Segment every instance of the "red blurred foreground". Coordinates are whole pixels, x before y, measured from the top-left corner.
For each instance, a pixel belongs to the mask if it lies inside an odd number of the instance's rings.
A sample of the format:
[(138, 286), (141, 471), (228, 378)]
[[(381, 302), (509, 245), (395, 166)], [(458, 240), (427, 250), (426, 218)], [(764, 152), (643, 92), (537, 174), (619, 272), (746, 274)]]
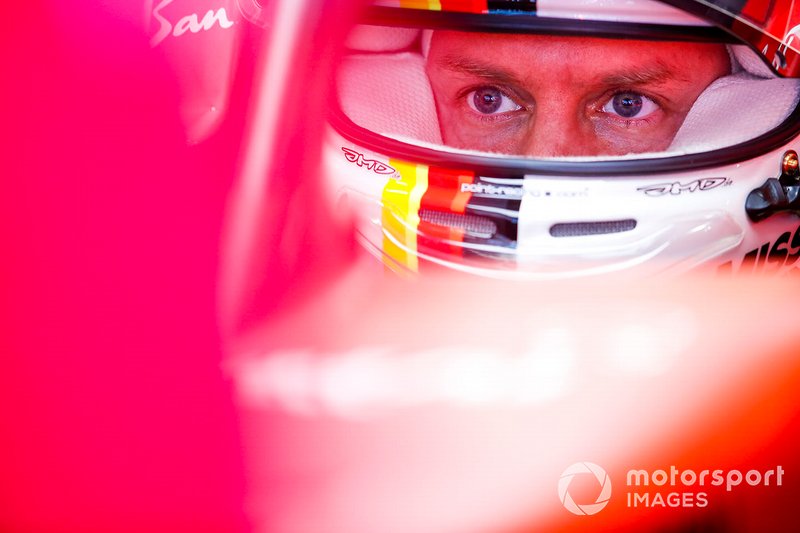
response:
[[(739, 280), (727, 283), (701, 277), (661, 286), (620, 284), (608, 287), (578, 283), (520, 287), (463, 279), (428, 279), (409, 289), (408, 285), (352, 275), (318, 296), (316, 302), (266, 326), (240, 345), (228, 367), (236, 379), (253, 484), (248, 495), (267, 531), (348, 532), (625, 531), (791, 531), (799, 524), (792, 503), (799, 494), (797, 446), (800, 435), (800, 361), (793, 297), (797, 281)], [(609, 503), (596, 516), (574, 516), (559, 500), (558, 481), (568, 466), (586, 461), (602, 466), (613, 484)], [(568, 491), (579, 505), (593, 504), (600, 493), (600, 484), (591, 475), (573, 478)], [(627, 487), (629, 471), (647, 471), (646, 479), (636, 473)]]

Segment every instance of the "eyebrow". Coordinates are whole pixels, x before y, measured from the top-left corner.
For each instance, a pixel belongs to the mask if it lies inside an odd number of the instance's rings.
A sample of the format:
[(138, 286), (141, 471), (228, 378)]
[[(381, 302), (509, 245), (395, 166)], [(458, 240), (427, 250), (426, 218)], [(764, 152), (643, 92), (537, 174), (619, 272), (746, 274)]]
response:
[(481, 62), (466, 58), (451, 55), (447, 55), (437, 61), (438, 64), (445, 69), (482, 78), (496, 81), (500, 83), (513, 84), (521, 85), (522, 83), (513, 73)]
[(656, 65), (632, 69), (630, 71), (616, 72), (600, 78), (602, 82), (607, 85), (641, 85), (658, 84), (671, 81), (687, 82), (691, 80), (685, 76), (681, 76), (666, 65), (660, 62), (656, 62)]
[[(658, 84), (670, 81), (689, 82), (689, 77), (679, 75), (667, 65), (658, 60), (655, 64), (642, 67), (631, 67), (631, 70), (610, 73), (600, 78), (600, 82), (609, 86), (641, 85)], [(436, 62), (445, 69), (486, 79), (495, 81), (499, 83), (522, 85), (521, 81), (512, 72), (472, 59), (451, 55), (447, 55)]]

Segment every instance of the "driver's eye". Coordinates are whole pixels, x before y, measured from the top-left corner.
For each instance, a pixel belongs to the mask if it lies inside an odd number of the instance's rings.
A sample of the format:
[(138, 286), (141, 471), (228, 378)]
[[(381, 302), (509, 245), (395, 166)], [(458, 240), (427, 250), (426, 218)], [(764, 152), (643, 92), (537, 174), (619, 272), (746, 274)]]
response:
[(642, 119), (648, 116), (659, 109), (659, 106), (651, 99), (641, 94), (633, 92), (627, 91), (615, 94), (605, 103), (602, 109), (604, 112), (616, 115), (622, 118), (631, 119), (635, 118)]
[(479, 113), (486, 115), (491, 115), (515, 111), (522, 108), (516, 102), (496, 87), (490, 86), (484, 86), (471, 91), (466, 95), (467, 102), (470, 108)]

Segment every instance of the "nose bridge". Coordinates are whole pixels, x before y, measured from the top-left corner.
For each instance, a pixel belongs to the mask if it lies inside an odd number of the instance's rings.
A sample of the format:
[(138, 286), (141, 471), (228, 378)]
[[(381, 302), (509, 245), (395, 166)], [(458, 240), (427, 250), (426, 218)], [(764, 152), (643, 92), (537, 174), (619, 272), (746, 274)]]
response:
[(531, 132), (528, 136), (527, 144), (524, 155), (539, 157), (552, 157), (578, 155), (585, 155), (588, 148), (585, 129), (581, 123), (579, 105), (571, 99), (569, 94), (559, 92), (541, 95), (538, 99)]

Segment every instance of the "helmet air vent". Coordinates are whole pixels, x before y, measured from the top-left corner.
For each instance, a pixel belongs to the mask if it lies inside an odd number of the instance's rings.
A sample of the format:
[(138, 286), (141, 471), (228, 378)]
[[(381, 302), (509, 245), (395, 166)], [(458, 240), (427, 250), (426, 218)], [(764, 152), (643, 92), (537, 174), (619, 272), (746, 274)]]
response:
[(497, 226), (495, 222), (486, 217), (468, 214), (461, 214), (450, 212), (427, 209), (421, 209), (419, 212), (420, 219), (431, 224), (462, 230), (467, 234), (479, 238), (488, 239), (493, 237), (497, 232)]
[(637, 226), (637, 221), (633, 219), (593, 222), (558, 223), (550, 227), (549, 232), (552, 237), (576, 237), (583, 236), (600, 235), (625, 232), (633, 230)]

